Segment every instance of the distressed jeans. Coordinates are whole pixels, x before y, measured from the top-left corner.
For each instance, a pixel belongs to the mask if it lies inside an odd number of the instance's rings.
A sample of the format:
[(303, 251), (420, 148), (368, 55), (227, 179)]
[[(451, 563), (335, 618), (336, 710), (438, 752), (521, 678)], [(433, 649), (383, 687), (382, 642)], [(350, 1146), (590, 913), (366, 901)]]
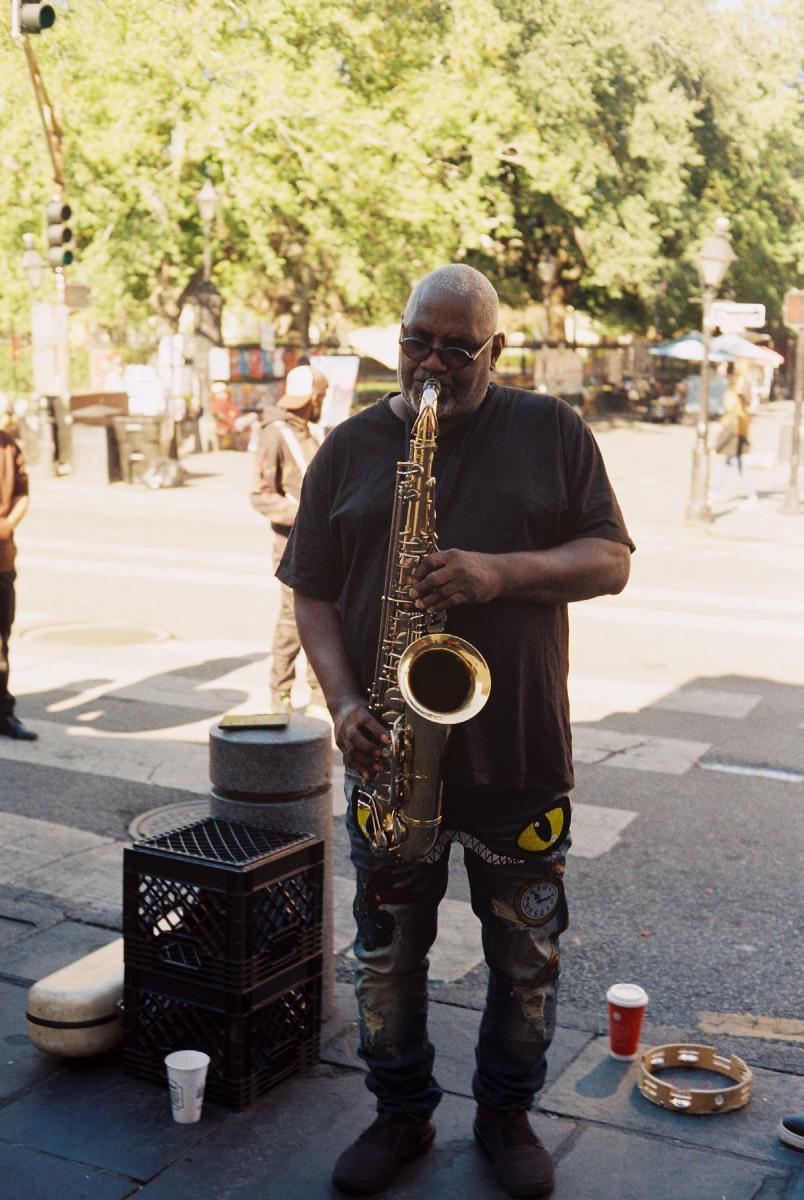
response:
[(424, 860), (407, 864), (390, 855), (373, 851), (356, 821), (353, 793), (359, 777), (346, 772), (347, 821), (356, 876), (355, 984), (359, 1011), (359, 1053), (369, 1067), (366, 1082), (382, 1110), (430, 1114), (443, 1094), (433, 1074), (434, 1050), (427, 1033), (427, 958), (437, 933), (438, 906), (446, 891), (451, 844), (462, 843), (473, 911), (481, 923), (483, 952), (490, 973), (477, 1047), (473, 1091), (478, 1104), (512, 1112), (528, 1109), (546, 1079), (546, 1055), (555, 1031), (559, 967), (558, 938), (568, 921), (563, 882), (565, 856), (569, 843), (570, 807), (567, 796), (477, 788), (445, 799), (443, 831), (432, 853)]

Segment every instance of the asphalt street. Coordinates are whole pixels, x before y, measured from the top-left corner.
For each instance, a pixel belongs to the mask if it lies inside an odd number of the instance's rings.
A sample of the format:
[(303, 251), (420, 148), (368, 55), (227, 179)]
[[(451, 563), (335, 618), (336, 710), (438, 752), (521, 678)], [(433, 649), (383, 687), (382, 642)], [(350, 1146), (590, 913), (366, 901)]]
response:
[[(571, 691), (578, 780), (567, 879), (572, 924), (562, 940), (561, 1025), (572, 1031), (603, 1032), (606, 987), (620, 978), (643, 984), (650, 996), (645, 1035), (648, 1041), (709, 1040), (769, 1071), (804, 1074), (804, 1045), (799, 954), (804, 783), (804, 518), (778, 514), (788, 471), (775, 457), (788, 410), (778, 405), (754, 418), (753, 467), (761, 503), (753, 510), (728, 497), (711, 528), (688, 528), (684, 521), (693, 439), (691, 428), (623, 423), (595, 427), (637, 549), (627, 592), (572, 606)], [(18, 613), (11, 658), (19, 714), (41, 734), (37, 744), (0, 744), (0, 979), (21, 988), (49, 969), (112, 937), (119, 926), (119, 855), (139, 817), (163, 805), (202, 808), (207, 790), (206, 747), (209, 725), (224, 712), (264, 710), (277, 588), (271, 573), (269, 529), (248, 504), (250, 457), (233, 452), (191, 457), (185, 487), (157, 492), (120, 484), (106, 487), (72, 478), (33, 478), (31, 511), (20, 531)], [(457, 845), (432, 970), (433, 999), (474, 1011), (482, 1007), (486, 975)], [(338, 978), (345, 984), (350, 976), (350, 873), (342, 824), (336, 820), (336, 942)], [(53, 863), (74, 862), (74, 886), (54, 882)], [(56, 932), (65, 919), (73, 932), (66, 942)], [(335, 753), (335, 808), (342, 810)]]

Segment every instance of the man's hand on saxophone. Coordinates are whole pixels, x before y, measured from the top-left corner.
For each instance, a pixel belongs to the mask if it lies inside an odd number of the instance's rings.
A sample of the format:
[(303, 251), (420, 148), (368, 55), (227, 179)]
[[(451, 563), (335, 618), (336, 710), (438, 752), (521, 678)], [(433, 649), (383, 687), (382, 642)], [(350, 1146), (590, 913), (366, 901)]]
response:
[(335, 740), (343, 755), (345, 765), (359, 772), (365, 780), (372, 778), (383, 768), (383, 757), (388, 755), (387, 747), (390, 740), (387, 729), (370, 714), (365, 699), (359, 696), (351, 696), (344, 699), (332, 712)]
[(499, 580), (496, 561), (499, 556), (461, 550), (451, 549), (436, 552), (424, 558), (414, 574), (417, 584), (411, 590), (411, 595), (416, 601), (416, 607), (433, 612), (440, 612), (457, 605), (486, 603), (499, 594)]

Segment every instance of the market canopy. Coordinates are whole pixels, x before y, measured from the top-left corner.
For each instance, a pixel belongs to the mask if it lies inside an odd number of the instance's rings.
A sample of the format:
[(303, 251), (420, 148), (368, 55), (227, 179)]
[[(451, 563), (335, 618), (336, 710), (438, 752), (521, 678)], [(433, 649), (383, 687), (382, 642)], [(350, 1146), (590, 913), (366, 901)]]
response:
[[(649, 350), (650, 355), (673, 358), (691, 362), (701, 362), (703, 358), (703, 335), (697, 332), (691, 332), (680, 336), (667, 343)], [(709, 362), (734, 362), (734, 356), (729, 352), (716, 346), (717, 339), (713, 339), (710, 345)]]
[[(774, 368), (781, 366), (784, 361), (783, 357), (768, 347), (756, 344), (737, 334), (723, 334), (712, 339), (710, 343), (709, 362), (726, 362), (747, 361)], [(649, 353), (654, 356), (668, 357), (690, 362), (701, 362), (703, 358), (703, 335), (699, 332), (693, 331), (682, 335), (663, 345), (651, 348)]]
[(727, 352), (736, 360), (750, 361), (765, 366), (776, 368), (783, 364), (784, 358), (774, 350), (768, 347), (754, 343), (738, 334), (723, 334), (713, 340), (712, 345)]

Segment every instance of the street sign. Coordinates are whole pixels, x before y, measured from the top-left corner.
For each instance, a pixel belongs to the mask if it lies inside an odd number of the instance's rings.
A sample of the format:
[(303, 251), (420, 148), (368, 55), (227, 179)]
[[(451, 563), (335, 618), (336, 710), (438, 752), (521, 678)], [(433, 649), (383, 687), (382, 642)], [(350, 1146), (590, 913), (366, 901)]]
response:
[(712, 323), (724, 332), (738, 332), (743, 329), (756, 328), (761, 328), (765, 325), (766, 317), (765, 306), (761, 304), (737, 303), (726, 301), (714, 301), (711, 310)]
[(785, 325), (792, 329), (799, 330), (804, 329), (804, 291), (797, 289), (790, 289), (784, 296), (783, 318)]
[(89, 307), (91, 300), (91, 294), (89, 286), (80, 284), (65, 284), (64, 298), (66, 307), (70, 309), (80, 309)]

